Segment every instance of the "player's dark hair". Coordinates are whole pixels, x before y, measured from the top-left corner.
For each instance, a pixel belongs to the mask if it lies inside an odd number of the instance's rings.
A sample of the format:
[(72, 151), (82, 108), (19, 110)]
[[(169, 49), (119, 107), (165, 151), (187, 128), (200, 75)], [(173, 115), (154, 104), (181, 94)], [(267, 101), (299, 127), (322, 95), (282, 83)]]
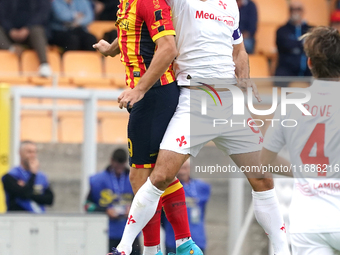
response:
[(127, 154), (125, 150), (123, 149), (118, 149), (114, 151), (112, 155), (111, 160), (115, 161), (119, 163), (126, 163), (127, 161)]
[(317, 27), (312, 29), (301, 38), (304, 40), (304, 50), (306, 54), (311, 60), (312, 66), (311, 71), (314, 77), (324, 79), (331, 78), (340, 78), (340, 36), (339, 31), (334, 28), (328, 27)]

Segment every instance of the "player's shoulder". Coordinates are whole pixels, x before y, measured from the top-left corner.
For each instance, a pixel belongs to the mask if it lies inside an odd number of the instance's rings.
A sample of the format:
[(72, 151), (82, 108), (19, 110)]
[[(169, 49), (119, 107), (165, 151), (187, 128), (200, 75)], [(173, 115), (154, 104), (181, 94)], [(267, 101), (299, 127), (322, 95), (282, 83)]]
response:
[(170, 8), (169, 5), (169, 1), (174, 1), (172, 0), (137, 0), (137, 6), (140, 12), (141, 11), (145, 10), (152, 11), (157, 11), (155, 10)]

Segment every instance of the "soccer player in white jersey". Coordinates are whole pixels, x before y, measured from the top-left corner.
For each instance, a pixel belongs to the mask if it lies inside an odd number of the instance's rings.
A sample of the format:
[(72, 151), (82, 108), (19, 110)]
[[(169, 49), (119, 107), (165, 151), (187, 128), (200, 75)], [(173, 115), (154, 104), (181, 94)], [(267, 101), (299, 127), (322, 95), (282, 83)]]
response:
[[(163, 138), (155, 167), (148, 180), (136, 194), (129, 215), (136, 223), (126, 225), (123, 237), (117, 248), (119, 252), (125, 252), (131, 250), (131, 245), (135, 237), (154, 214), (159, 200), (164, 191), (173, 180), (181, 166), (191, 155), (196, 156), (202, 147), (209, 141), (214, 141), (217, 147), (230, 156), (238, 166), (260, 166), (260, 152), (263, 139), (259, 130), (247, 125), (230, 129), (221, 127), (218, 131), (195, 135), (190, 132), (190, 116), (200, 116), (202, 112), (192, 112), (190, 105), (201, 104), (200, 97), (206, 93), (192, 86), (190, 79), (217, 78), (228, 79), (236, 84), (236, 78), (243, 79), (243, 84), (251, 86), (256, 97), (260, 100), (256, 87), (253, 83), (249, 82), (249, 71), (248, 56), (245, 50), (242, 36), (239, 30), (239, 12), (236, 0), (167, 0), (172, 9), (173, 21), (176, 32), (176, 42), (179, 53), (174, 65), (178, 84), (181, 88), (179, 104)], [(256, 218), (267, 234), (272, 244), (276, 255), (286, 255), (290, 254), (286, 238), (285, 227), (275, 192), (271, 174), (267, 173), (263, 175), (246, 175), (253, 189), (254, 210)], [(119, 99), (120, 107), (134, 106), (133, 104), (141, 99), (149, 88), (140, 86), (132, 90), (123, 92)], [(219, 94), (223, 103), (222, 111), (229, 120), (233, 117), (232, 96), (231, 91), (221, 88)], [(187, 239), (176, 250), (176, 254), (191, 254), (192, 240)], [(202, 126), (212, 129), (213, 117), (209, 123), (202, 120)], [(242, 118), (247, 121), (252, 118), (247, 111)], [(208, 106), (209, 112), (214, 106), (211, 99)], [(202, 254), (198, 251), (193, 250), (194, 254)]]
[(285, 144), (288, 148), (292, 165), (292, 173), (295, 178), (295, 186), (289, 214), (292, 250), (294, 255), (327, 255), (340, 254), (340, 175), (339, 171), (340, 163), (340, 102), (339, 98), (340, 82), (340, 34), (335, 28), (319, 27), (304, 35), (304, 47), (308, 60), (308, 65), (315, 79), (308, 89), (311, 94), (311, 99), (303, 105), (312, 115), (305, 115), (293, 105), (287, 108), (287, 116), (281, 116), (280, 112), (276, 113), (275, 119), (294, 119), (299, 124), (293, 128), (285, 128), (279, 124), (268, 128), (265, 138), (264, 147), (261, 153), (261, 160), (264, 165), (275, 164), (280, 164), (277, 154)]

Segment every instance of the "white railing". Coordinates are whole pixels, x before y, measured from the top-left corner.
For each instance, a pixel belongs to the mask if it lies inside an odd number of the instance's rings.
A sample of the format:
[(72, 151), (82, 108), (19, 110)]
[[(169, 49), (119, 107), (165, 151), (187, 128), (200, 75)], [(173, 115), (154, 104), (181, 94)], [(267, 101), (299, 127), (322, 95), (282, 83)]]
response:
[[(16, 87), (12, 87), (11, 90), (12, 103), (11, 110), (12, 108), (11, 141), (11, 166), (19, 164), (19, 157), (18, 153), (20, 144), (20, 138), (21, 120), (20, 115), (23, 108), (21, 104), (21, 98), (39, 98), (62, 99), (68, 99), (83, 100), (84, 122), (84, 134), (82, 156), (82, 171), (80, 201), (84, 201), (89, 188), (88, 177), (96, 172), (96, 164), (97, 156), (96, 152), (97, 122), (97, 114), (98, 110), (97, 103), (98, 100), (116, 100), (123, 90), (97, 90), (49, 88), (38, 88)], [(50, 107), (53, 109), (54, 106)]]

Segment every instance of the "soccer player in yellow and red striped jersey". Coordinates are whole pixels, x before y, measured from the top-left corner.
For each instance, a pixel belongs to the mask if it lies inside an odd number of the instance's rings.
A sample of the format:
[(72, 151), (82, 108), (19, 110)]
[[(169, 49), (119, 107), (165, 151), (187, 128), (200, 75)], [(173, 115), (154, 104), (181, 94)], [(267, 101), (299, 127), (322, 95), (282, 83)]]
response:
[[(103, 40), (93, 46), (105, 56), (114, 56), (120, 53), (121, 59), (126, 68), (126, 83), (131, 89), (123, 92), (119, 99), (120, 107), (127, 107), (130, 113), (128, 128), (129, 161), (131, 169), (130, 174), (130, 180), (135, 194), (144, 183), (145, 183), (155, 164), (162, 138), (178, 104), (179, 91), (172, 68), (172, 63), (177, 54), (174, 37), (175, 33), (171, 19), (171, 10), (164, 0), (122, 0), (119, 6), (116, 25), (118, 29), (118, 38), (111, 44)], [(188, 221), (184, 190), (180, 182), (174, 179), (162, 196), (154, 216), (146, 226), (141, 226), (143, 221), (130, 216), (127, 222), (121, 243), (117, 247), (119, 251), (127, 255), (131, 254), (131, 246), (135, 238), (143, 227), (144, 243), (144, 255), (162, 254), (160, 250), (160, 219), (162, 204), (175, 233), (176, 242), (178, 246), (185, 244), (191, 237)]]

